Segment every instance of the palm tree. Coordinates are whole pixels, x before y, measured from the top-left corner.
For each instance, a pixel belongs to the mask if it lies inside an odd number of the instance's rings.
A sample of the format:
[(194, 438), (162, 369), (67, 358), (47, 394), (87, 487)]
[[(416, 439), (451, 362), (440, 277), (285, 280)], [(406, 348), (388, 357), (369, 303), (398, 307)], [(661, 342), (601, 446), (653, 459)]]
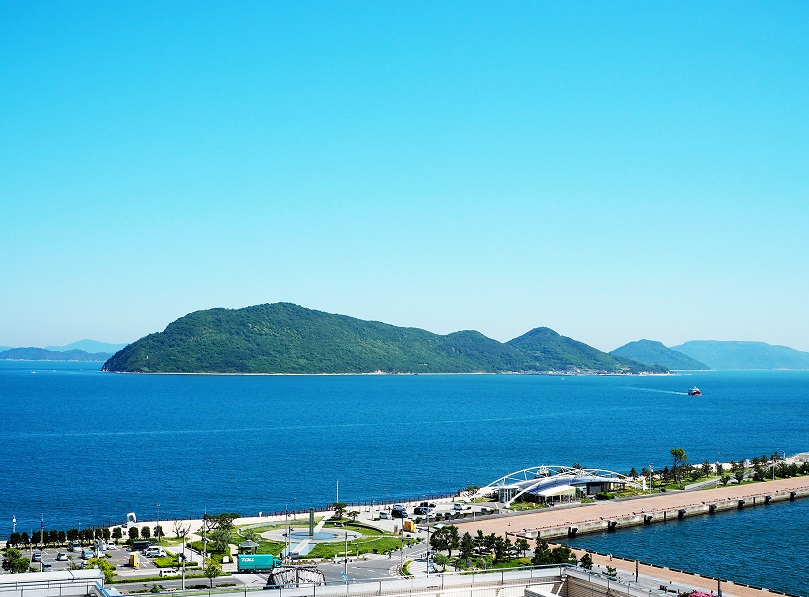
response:
[(673, 458), (673, 471), (674, 479), (675, 483), (679, 482), (677, 472), (677, 468), (678, 464), (685, 464), (688, 458), (686, 454), (682, 448), (675, 448), (669, 451)]

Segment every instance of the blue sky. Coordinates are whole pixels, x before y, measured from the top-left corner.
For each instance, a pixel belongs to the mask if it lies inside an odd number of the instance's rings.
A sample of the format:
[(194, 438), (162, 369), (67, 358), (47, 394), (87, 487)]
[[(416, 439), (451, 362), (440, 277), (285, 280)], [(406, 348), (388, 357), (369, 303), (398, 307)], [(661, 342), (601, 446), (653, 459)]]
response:
[(4, 257), (0, 298), (0, 345), (59, 345), (83, 338), (130, 342), (193, 310), (281, 301), (443, 333), (472, 328), (503, 341), (542, 325), (605, 350), (645, 337), (671, 345), (693, 339), (759, 340), (809, 350), (809, 270), (809, 5), (801, 2), (593, 2), (192, 2), (7, 2), (0, 4), (0, 248)]

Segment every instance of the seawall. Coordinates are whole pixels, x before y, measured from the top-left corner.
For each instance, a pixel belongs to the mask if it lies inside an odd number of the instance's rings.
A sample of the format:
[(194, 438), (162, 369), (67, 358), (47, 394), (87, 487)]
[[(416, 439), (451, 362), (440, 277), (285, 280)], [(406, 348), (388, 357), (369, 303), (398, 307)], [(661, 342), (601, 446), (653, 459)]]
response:
[(696, 491), (667, 492), (663, 494), (587, 504), (571, 508), (561, 506), (528, 513), (516, 513), (474, 522), (457, 521), (456, 525), (473, 534), (479, 529), (486, 534), (493, 532), (500, 534), (507, 533), (532, 539), (542, 538), (550, 540), (597, 532), (608, 532), (623, 528), (672, 521), (694, 516), (716, 514), (740, 509), (809, 497), (809, 476), (736, 486), (732, 486)]

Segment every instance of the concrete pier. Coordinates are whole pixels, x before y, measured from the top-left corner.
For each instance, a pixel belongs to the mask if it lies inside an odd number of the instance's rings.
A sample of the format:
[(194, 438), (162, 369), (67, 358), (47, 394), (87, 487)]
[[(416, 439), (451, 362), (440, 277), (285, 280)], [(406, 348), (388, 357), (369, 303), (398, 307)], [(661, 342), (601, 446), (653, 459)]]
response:
[(569, 508), (555, 507), (524, 513), (515, 513), (484, 520), (455, 522), (461, 531), (473, 534), (479, 529), (485, 534), (493, 533), (502, 534), (506, 532), (531, 539), (541, 538), (549, 540), (597, 532), (613, 531), (622, 528), (683, 519), (689, 517), (722, 512), (792, 500), (809, 496), (809, 476), (749, 484), (729, 486), (697, 491), (674, 491), (635, 498), (591, 503)]

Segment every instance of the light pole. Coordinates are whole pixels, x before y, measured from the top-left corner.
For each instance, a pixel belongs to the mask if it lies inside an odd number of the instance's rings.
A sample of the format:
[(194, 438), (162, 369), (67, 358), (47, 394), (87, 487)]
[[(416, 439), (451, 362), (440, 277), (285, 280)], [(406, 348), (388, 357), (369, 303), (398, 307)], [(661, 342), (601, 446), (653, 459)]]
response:
[(297, 498), (295, 497), (293, 497), (293, 521), (296, 520), (296, 502)]
[(344, 570), (343, 575), (345, 579), (346, 585), (347, 587), (348, 585), (347, 568), (348, 557), (347, 544), (347, 531), (345, 531), (345, 547), (344, 566)]
[(653, 488), (652, 490), (653, 484), (653, 473), (654, 469), (651, 463), (649, 466), (649, 490), (650, 496), (653, 492)]
[(157, 544), (160, 545), (160, 530), (161, 532), (160, 523), (160, 504), (158, 503), (156, 504), (157, 512), (156, 533)]
[(427, 526), (427, 554), (426, 559), (427, 569), (426, 571), (428, 576), (430, 572), (430, 553), (431, 549), (430, 540), (430, 518), (431, 514), (429, 512), (426, 516)]

